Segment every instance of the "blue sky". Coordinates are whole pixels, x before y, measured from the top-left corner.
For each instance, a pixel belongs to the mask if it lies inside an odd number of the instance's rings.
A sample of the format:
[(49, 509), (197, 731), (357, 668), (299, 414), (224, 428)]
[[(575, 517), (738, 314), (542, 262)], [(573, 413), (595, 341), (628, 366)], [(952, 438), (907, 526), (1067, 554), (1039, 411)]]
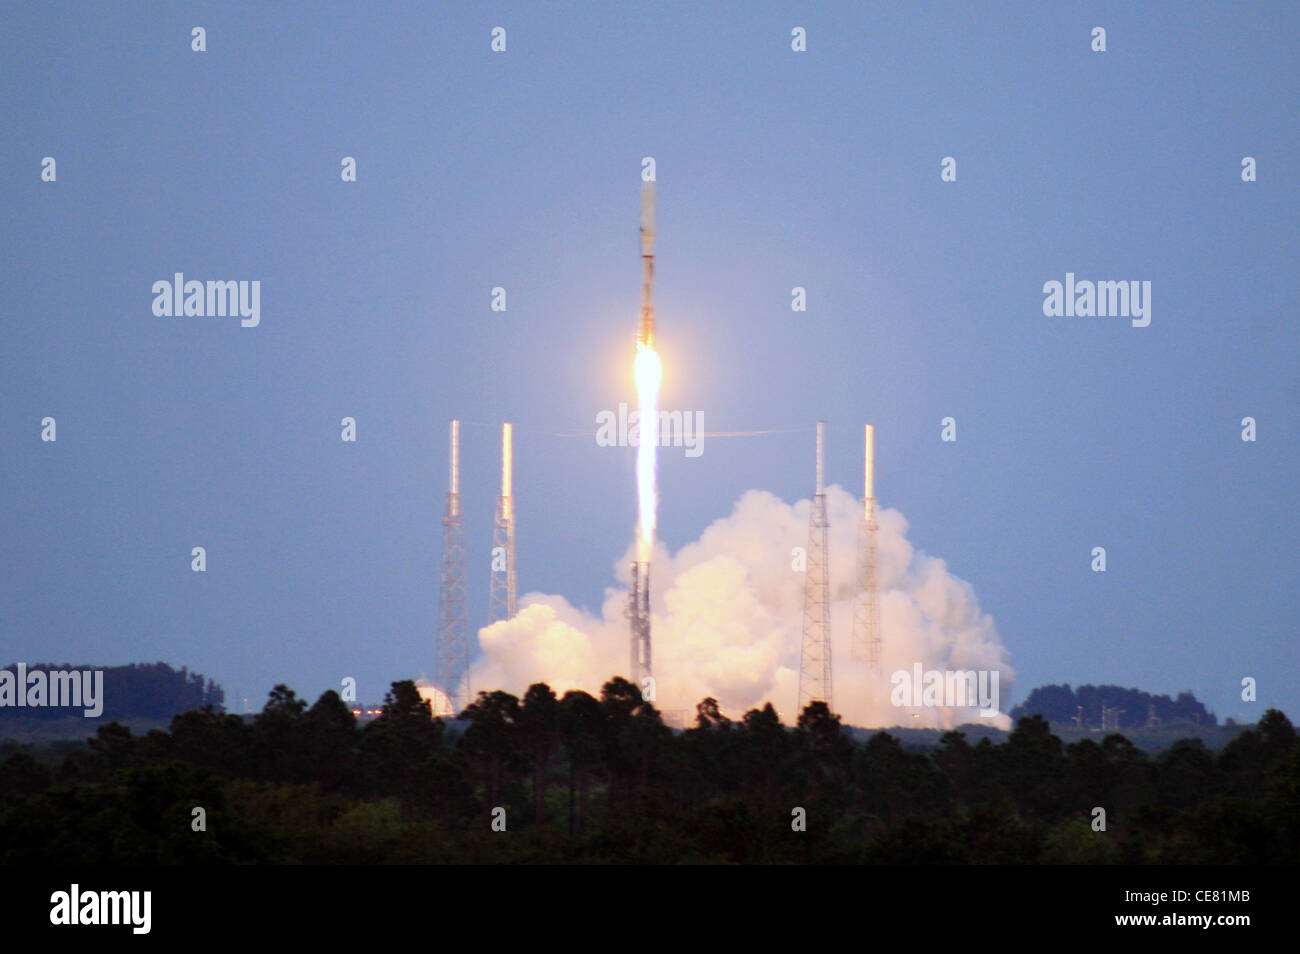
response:
[[(702, 410), (708, 430), (804, 428), (781, 436), (707, 441), (701, 458), (663, 457), (659, 533), (674, 549), (692, 540), (750, 487), (795, 500), (810, 493), (812, 422), (828, 421), (827, 480), (859, 487), (861, 424), (877, 425), (877, 497), (908, 516), (911, 540), (972, 584), (1010, 651), (1022, 692), (1047, 682), (1118, 683), (1157, 692), (1193, 691), (1221, 716), (1255, 717), (1269, 704), (1300, 716), (1296, 551), (1300, 340), (1295, 331), (1298, 8), (1285, 4), (602, 4), (180, 5), (107, 10), (56, 4), (8, 4), (2, 12), (5, 344), (0, 353), (0, 661), (186, 663), (256, 701), (281, 680), (312, 697), (354, 675), (365, 698), (432, 667), (448, 417), (461, 416), (472, 622), (484, 622), (499, 420), (515, 421), (519, 585), (597, 607), (633, 528), (632, 454), (595, 446), (594, 414), (633, 397), (629, 369), (639, 290), (637, 227), (640, 158), (656, 157), (659, 204), (657, 307), (667, 406)], [(178, 271), (192, 278), (260, 280), (262, 323), (153, 316), (151, 284)], [(1042, 285), (1066, 276), (1152, 282), (1152, 322), (1044, 316)], [(1259, 703), (1239, 701), (1242, 677), (1259, 679)], [(1107, 547), (1107, 573), (1089, 571), (1091, 547)], [(341, 157), (357, 158), (358, 182), (340, 182)], [(341, 417), (357, 418), (358, 442), (339, 440)], [(189, 571), (194, 545), (207, 547), (208, 572)], [(808, 52), (790, 51), (791, 27), (807, 28)], [(1241, 182), (1241, 157), (1257, 158), (1258, 182)], [(958, 420), (957, 442), (939, 441), (942, 417)], [(957, 182), (940, 182), (942, 157), (957, 158)], [(39, 441), (44, 416), (57, 418), (57, 443)], [(794, 285), (807, 288), (808, 312), (790, 311)], [(507, 28), (507, 52), (489, 50), (492, 27)], [(57, 183), (40, 181), (42, 157), (56, 157)], [(495, 285), (507, 288), (508, 311), (488, 309)], [(1090, 30), (1107, 28), (1107, 52), (1090, 51)], [(1258, 441), (1240, 440), (1242, 417), (1257, 419)], [(190, 50), (192, 27), (207, 29), (207, 52)]]

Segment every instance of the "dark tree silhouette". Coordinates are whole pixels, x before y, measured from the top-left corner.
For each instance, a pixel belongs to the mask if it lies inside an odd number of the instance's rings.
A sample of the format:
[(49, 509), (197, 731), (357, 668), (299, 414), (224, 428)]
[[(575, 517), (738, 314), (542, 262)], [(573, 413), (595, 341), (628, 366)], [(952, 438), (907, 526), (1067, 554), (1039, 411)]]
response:
[(575, 787), (577, 794), (576, 828), (583, 831), (586, 826), (587, 793), (590, 782), (603, 764), (604, 747), (602, 730), (603, 716), (600, 703), (588, 693), (577, 690), (569, 690), (560, 701), (559, 728), (569, 767), (569, 823), (570, 835), (575, 831)]
[(519, 700), (510, 693), (498, 690), (491, 692), (480, 692), (477, 698), (461, 716), (471, 722), (459, 740), (458, 747), (476, 769), (483, 783), (486, 810), (490, 822), (492, 809), (505, 806), (507, 789), (526, 761), (519, 747)]
[[(1196, 739), (1183, 739), (1151, 758), (1120, 733), (1063, 745), (1042, 716), (1022, 718), (1002, 744), (946, 731), (933, 751), (880, 731), (858, 745), (825, 704), (809, 705), (790, 729), (769, 704), (731, 722), (711, 698), (699, 702), (694, 727), (674, 734), (635, 685), (616, 676), (597, 698), (572, 690), (559, 700), (544, 683), (530, 686), (522, 702), (507, 692), (484, 692), (465, 710), (465, 730), (448, 747), (443, 727), (411, 681), (393, 682), (380, 715), (360, 727), (336, 692), (327, 691), (310, 707), (287, 686), (277, 685), (256, 718), (226, 715), (210, 705), (175, 715), (169, 733), (154, 729), (140, 737), (119, 722), (103, 724), (88, 742), (43, 746), (0, 741), (0, 864), (34, 865), (50, 854), (74, 864), (551, 862), (857, 863), (1294, 864), (1300, 856), (1300, 741), (1285, 715), (1272, 709), (1215, 755)], [(568, 773), (569, 832), (547, 823), (547, 790)], [(515, 813), (508, 839), (482, 825), (483, 809), (500, 805)], [(194, 838), (188, 826), (195, 805), (207, 810), (208, 832)], [(1104, 838), (1090, 829), (1093, 808), (1108, 812)], [(795, 807), (806, 810), (807, 829), (791, 831)]]
[(534, 819), (540, 822), (545, 820), (545, 800), (547, 773), (550, 761), (559, 740), (560, 705), (553, 691), (544, 682), (531, 685), (526, 693), (518, 715), (518, 725), (521, 744), (529, 755), (532, 765), (532, 783), (534, 799)]

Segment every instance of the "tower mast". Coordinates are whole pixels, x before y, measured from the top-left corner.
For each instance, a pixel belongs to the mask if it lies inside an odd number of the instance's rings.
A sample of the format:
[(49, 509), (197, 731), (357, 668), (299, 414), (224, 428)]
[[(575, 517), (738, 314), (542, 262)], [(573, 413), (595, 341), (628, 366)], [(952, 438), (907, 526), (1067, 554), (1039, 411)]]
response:
[(465, 601), (466, 585), (464, 534), (459, 488), (459, 420), (453, 418), (450, 422), (450, 447), (449, 488), (446, 499), (443, 521), (443, 548), (440, 593), (440, 611), (436, 658), (437, 679), (459, 714), (469, 704), (468, 665), (469, 658), (467, 609)]
[(867, 660), (878, 671), (881, 658), (881, 633), (878, 596), (877, 571), (877, 547), (878, 529), (875, 518), (876, 502), (874, 496), (874, 427), (869, 424), (865, 426), (864, 449), (864, 508), (859, 527), (858, 566), (858, 584), (854, 606), (854, 629), (853, 652), (855, 658)]
[(798, 709), (799, 714), (813, 701), (824, 701), (829, 708), (832, 703), (831, 649), (829, 607), (828, 530), (824, 490), (824, 422), (818, 420), (816, 450), (816, 487), (810, 511), (809, 534), (806, 568)]
[(502, 425), (502, 455), (501, 492), (498, 498), (494, 525), (489, 604), (489, 623), (513, 618), (516, 612), (515, 527), (512, 488), (512, 424), (507, 422)]

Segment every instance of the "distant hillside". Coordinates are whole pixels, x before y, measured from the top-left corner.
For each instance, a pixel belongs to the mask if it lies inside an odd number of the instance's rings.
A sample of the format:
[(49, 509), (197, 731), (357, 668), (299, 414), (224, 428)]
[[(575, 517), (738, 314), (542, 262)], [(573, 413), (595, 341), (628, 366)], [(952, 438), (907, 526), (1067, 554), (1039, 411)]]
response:
[(1102, 727), (1103, 706), (1109, 712), (1108, 729), (1146, 727), (1152, 713), (1161, 724), (1178, 722), (1201, 726), (1217, 726), (1217, 719), (1189, 692), (1182, 692), (1173, 700), (1167, 695), (1155, 695), (1135, 689), (1111, 685), (1096, 686), (1085, 685), (1073, 690), (1066, 684), (1045, 686), (1033, 690), (1023, 704), (1013, 708), (1010, 714), (1013, 720), (1037, 714), (1054, 723), (1069, 723), (1081, 714), (1084, 727)]
[[(1219, 752), (1235, 738), (1253, 727), (1248, 724), (1233, 724), (1213, 726), (1174, 722), (1155, 728), (1128, 728), (1121, 733), (1093, 726), (1080, 729), (1071, 723), (1053, 722), (1051, 731), (1067, 746), (1086, 738), (1099, 743), (1109, 735), (1122, 735), (1140, 751), (1151, 757), (1159, 756), (1183, 740), (1197, 740), (1210, 752)], [(895, 728), (883, 730), (898, 740), (906, 750), (921, 752), (931, 752), (942, 748), (945, 729)], [(1009, 732), (982, 725), (960, 725), (954, 730), (963, 734), (969, 744), (974, 745), (986, 736), (994, 746), (1006, 741)], [(878, 730), (846, 727), (845, 731), (859, 744), (867, 742)]]
[[(38, 671), (103, 670), (103, 709), (98, 721), (106, 724), (113, 721), (132, 722), (146, 721), (166, 723), (176, 714), (210, 705), (221, 711), (225, 692), (214, 681), (184, 667), (176, 670), (164, 662), (148, 664), (133, 664), (122, 666), (105, 666), (39, 663), (25, 665), (28, 674)], [(81, 717), (81, 711), (51, 706), (32, 706), (0, 705), (0, 725), (31, 721), (52, 722)], [(3, 667), (17, 676), (17, 663)]]

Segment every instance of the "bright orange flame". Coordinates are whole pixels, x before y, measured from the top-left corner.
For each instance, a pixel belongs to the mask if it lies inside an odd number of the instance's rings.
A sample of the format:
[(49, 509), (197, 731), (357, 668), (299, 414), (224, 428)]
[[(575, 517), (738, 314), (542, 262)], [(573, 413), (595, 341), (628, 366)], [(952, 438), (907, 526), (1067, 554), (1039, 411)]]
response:
[(656, 525), (656, 459), (659, 425), (658, 404), (662, 373), (662, 363), (654, 347), (639, 343), (634, 368), (639, 402), (637, 470), (638, 502), (638, 562), (649, 562)]

